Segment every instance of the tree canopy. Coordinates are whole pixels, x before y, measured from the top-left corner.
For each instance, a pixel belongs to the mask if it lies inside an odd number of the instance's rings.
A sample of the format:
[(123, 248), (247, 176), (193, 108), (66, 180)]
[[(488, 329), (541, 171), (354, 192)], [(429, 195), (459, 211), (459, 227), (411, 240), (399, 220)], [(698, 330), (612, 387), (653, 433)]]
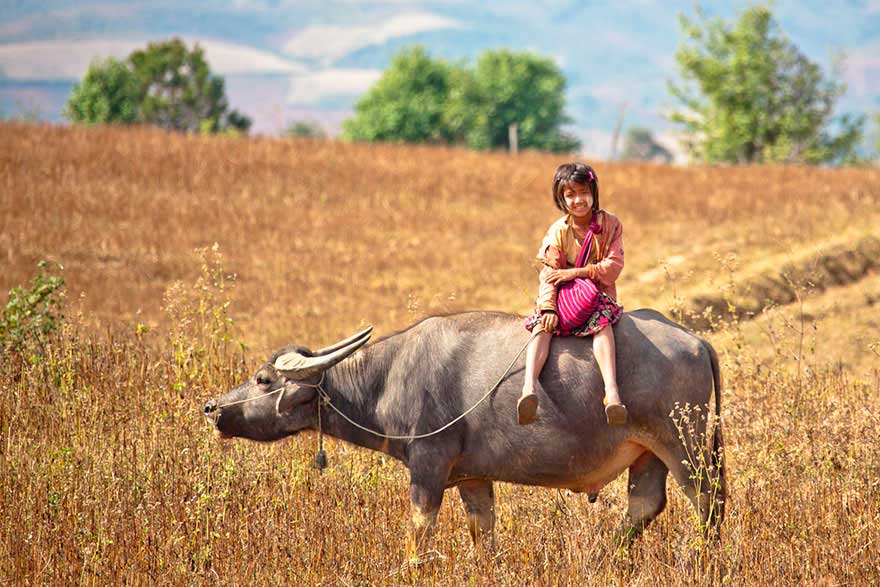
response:
[(295, 138), (325, 138), (326, 134), (323, 128), (315, 122), (303, 120), (290, 122), (282, 133), (283, 136)]
[(180, 38), (160, 43), (150, 43), (146, 49), (134, 51), (128, 59), (139, 82), (142, 97), (141, 118), (144, 122), (169, 129), (191, 132), (217, 132), (229, 129), (248, 130), (251, 120), (234, 110), (229, 110), (226, 98), (223, 77), (212, 75), (201, 48), (197, 45), (190, 51)]
[(873, 114), (874, 138), (874, 143), (873, 147), (875, 152), (875, 158), (880, 159), (880, 112), (878, 112)]
[(134, 51), (125, 62), (110, 59), (92, 64), (81, 83), (75, 86), (65, 108), (65, 116), (73, 122), (96, 123), (126, 123), (141, 122), (177, 131), (213, 133), (231, 130), (248, 131), (251, 120), (237, 111), (230, 109), (225, 94), (224, 78), (212, 74), (201, 49), (197, 44), (191, 51), (179, 38), (164, 42), (152, 43), (144, 49)]
[(477, 114), (475, 124), (468, 136), (468, 145), (478, 148), (508, 147), (508, 126), (517, 123), (520, 147), (552, 151), (570, 151), (579, 148), (579, 141), (561, 131), (561, 126), (571, 120), (564, 114), (566, 81), (558, 67), (549, 59), (527, 53), (518, 53), (506, 50), (484, 52), (479, 58), (474, 73), (478, 90), (471, 101), (471, 106)]
[(673, 158), (672, 153), (665, 147), (657, 142), (653, 134), (649, 129), (640, 127), (632, 127), (627, 132), (624, 143), (624, 149), (620, 159), (627, 160), (631, 160), (654, 161), (666, 163), (670, 163)]
[(65, 107), (64, 116), (75, 123), (91, 123), (95, 124), (118, 123), (128, 124), (137, 121), (139, 112), (140, 92), (137, 78), (125, 63), (112, 58), (101, 61), (92, 61), (82, 81), (75, 85)]
[(463, 144), (480, 149), (508, 147), (509, 126), (516, 123), (519, 147), (556, 151), (569, 151), (579, 148), (579, 142), (560, 129), (569, 119), (564, 113), (565, 78), (551, 60), (529, 54), (506, 51), (485, 51), (473, 68), (432, 58), (419, 46), (398, 53), (381, 78), (355, 106), (355, 116), (344, 123), (344, 136), (350, 140), (424, 142)]
[(683, 125), (690, 139), (688, 146), (694, 158), (707, 162), (755, 163), (770, 162), (834, 163), (852, 161), (862, 136), (863, 119), (845, 115), (836, 118), (833, 113), (835, 104), (846, 87), (825, 77), (819, 67), (809, 59), (783, 34), (767, 6), (754, 6), (744, 10), (732, 26), (721, 19), (705, 19), (698, 23), (681, 16), (680, 21), (685, 40), (675, 55), (683, 82), (670, 85), (670, 90), (684, 107), (671, 115), (672, 120)]
[(399, 52), (382, 76), (355, 105), (356, 116), (344, 122), (344, 134), (348, 139), (366, 141), (447, 142), (449, 138), (447, 128), (443, 122), (445, 106), (449, 97), (452, 77), (451, 67), (445, 61), (432, 59), (421, 46)]

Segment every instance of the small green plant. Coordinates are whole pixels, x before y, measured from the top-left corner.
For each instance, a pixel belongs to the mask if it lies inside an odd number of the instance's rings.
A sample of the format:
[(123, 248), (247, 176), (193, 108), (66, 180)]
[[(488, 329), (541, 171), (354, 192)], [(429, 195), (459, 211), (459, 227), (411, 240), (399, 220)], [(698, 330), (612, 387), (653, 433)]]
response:
[(718, 448), (718, 453), (714, 454), (711, 440), (720, 422), (717, 416), (698, 405), (694, 406), (687, 404), (681, 405), (676, 403), (675, 409), (668, 415), (673, 421), (687, 457), (682, 463), (688, 468), (693, 488), (701, 507), (705, 509), (705, 519), (697, 521), (703, 534), (708, 535), (713, 530), (711, 522), (723, 513), (724, 485), (722, 477), (723, 448)]
[(19, 352), (35, 347), (42, 351), (48, 335), (62, 325), (64, 318), (62, 311), (64, 295), (64, 279), (57, 273), (64, 269), (58, 262), (52, 265), (44, 260), (38, 263), (40, 273), (32, 279), (28, 287), (18, 286), (9, 291), (7, 304), (0, 315), (0, 348), (7, 352), (12, 351)]
[(685, 320), (685, 305), (684, 300), (680, 294), (678, 283), (679, 276), (670, 263), (662, 259), (659, 266), (663, 269), (667, 284), (671, 287), (672, 302), (668, 309), (674, 320), (681, 323)]
[(229, 311), (231, 304), (231, 290), (234, 286), (236, 276), (226, 271), (223, 256), (220, 251), (219, 245), (215, 243), (212, 247), (199, 248), (195, 252), (200, 262), (200, 274), (192, 285), (177, 281), (166, 290), (164, 308), (172, 326), (169, 336), (175, 375), (174, 389), (181, 392), (188, 383), (204, 375), (210, 368), (210, 363), (226, 364), (227, 360), (246, 347), (236, 336), (236, 327)]

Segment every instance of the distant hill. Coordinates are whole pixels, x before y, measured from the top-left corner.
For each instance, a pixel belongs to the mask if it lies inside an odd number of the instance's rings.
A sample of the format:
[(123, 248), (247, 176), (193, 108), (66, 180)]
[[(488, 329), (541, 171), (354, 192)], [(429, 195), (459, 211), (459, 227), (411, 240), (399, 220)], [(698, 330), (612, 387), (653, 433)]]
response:
[[(130, 3), (119, 0), (73, 7), (50, 0), (6, 5), (0, 15), (0, 112), (8, 116), (22, 112), (57, 121), (71, 83), (82, 76), (91, 58), (112, 55), (124, 58), (133, 46), (175, 35), (203, 45), (212, 67), (227, 78), (231, 103), (254, 119), (256, 132), (277, 133), (293, 120), (315, 120), (333, 135), (355, 101), (381, 73), (397, 50), (415, 43), (423, 44), (432, 55), (454, 60), (472, 59), (484, 49), (503, 47), (537, 52), (554, 58), (569, 79), (568, 100), (573, 132), (583, 140), (586, 154), (603, 159), (610, 153), (611, 134), (620, 110), (626, 104), (625, 124), (652, 128), (667, 144), (674, 143), (664, 114), (672, 105), (665, 82), (675, 75), (673, 55), (680, 38), (675, 16), (681, 12), (693, 15), (693, 3), (634, 2), (591, 4), (573, 0), (546, 2), (439, 3), (419, 0), (405, 3), (354, 3), (341, 0), (313, 3), (247, 0), (207, 5), (186, 0), (174, 3)], [(774, 2), (774, 9), (785, 31), (811, 58), (830, 71), (836, 55), (845, 54), (839, 73), (849, 87), (841, 110), (860, 113), (880, 109), (880, 10), (875, 3), (854, 1), (806, 5), (799, 1)], [(724, 1), (701, 2), (707, 14), (731, 17), (737, 10)]]

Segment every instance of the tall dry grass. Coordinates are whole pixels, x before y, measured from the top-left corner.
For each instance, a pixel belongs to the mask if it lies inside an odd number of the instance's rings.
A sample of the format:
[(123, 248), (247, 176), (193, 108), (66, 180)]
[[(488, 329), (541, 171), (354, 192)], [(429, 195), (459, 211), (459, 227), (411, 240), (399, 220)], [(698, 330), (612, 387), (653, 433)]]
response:
[[(6, 259), (0, 277), (0, 292), (27, 280), (41, 257), (63, 262), (71, 297), (81, 296), (84, 312), (103, 321), (123, 320), (158, 325), (163, 292), (176, 280), (194, 278), (193, 249), (218, 243), (238, 281), (236, 300), (247, 340), (264, 351), (293, 339), (313, 343), (339, 338), (363, 321), (382, 331), (399, 328), (422, 314), (478, 308), (530, 311), (537, 276), (530, 262), (548, 225), (559, 216), (549, 195), (550, 178), (563, 156), (487, 154), (447, 148), (356, 145), (322, 141), (179, 136), (154, 130), (80, 129), (0, 124), (0, 258)], [(880, 170), (795, 168), (675, 168), (633, 164), (598, 164), (602, 205), (620, 216), (625, 226), (627, 267), (617, 289), (628, 308), (655, 305), (666, 283), (657, 261), (675, 257), (679, 287), (688, 287), (719, 273), (718, 255), (737, 254), (743, 267), (855, 231), (877, 231)]]
[[(68, 323), (42, 355), (3, 356), (0, 374), (0, 584), (74, 584), (543, 585), (598, 584), (870, 585), (880, 583), (880, 455), (873, 444), (880, 431), (880, 386), (875, 375), (838, 370), (810, 349), (811, 326), (826, 327), (812, 312), (809, 284), (796, 285), (808, 302), (792, 307), (789, 328), (806, 325), (800, 337), (776, 336), (777, 357), (796, 355), (796, 370), (786, 370), (765, 359), (748, 329), (760, 321), (733, 313), (712, 337), (724, 351), (724, 419), (731, 497), (721, 543), (705, 544), (680, 491), (669, 487), (670, 507), (631, 549), (616, 550), (610, 538), (626, 506), (623, 479), (605, 489), (596, 505), (567, 492), (503, 485), (498, 486), (498, 551), (493, 559), (471, 556), (463, 511), (453, 491), (446, 497), (434, 546), (447, 557), (415, 570), (396, 572), (403, 558), (408, 507), (406, 470), (381, 455), (333, 443), (324, 476), (309, 468), (316, 440), (309, 434), (271, 445), (216, 442), (198, 412), (204, 400), (247, 376), (268, 349), (292, 340), (319, 347), (369, 321), (383, 334), (427, 313), (480, 308), (528, 312), (536, 280), (530, 258), (544, 229), (559, 213), (551, 208), (547, 183), (560, 158), (544, 155), (479, 154), (449, 149), (186, 137), (148, 130), (72, 129), (3, 125), (0, 129), (0, 254), (4, 259), (0, 290), (28, 280), (36, 260), (47, 257), (64, 263), (69, 292)], [(626, 305), (674, 304), (692, 288), (713, 288), (730, 300), (743, 267), (765, 272), (764, 263), (853, 232), (871, 233), (878, 217), (879, 171), (788, 168), (676, 169), (643, 165), (599, 164), (603, 205), (621, 215), (627, 230), (627, 268), (618, 286)], [(870, 357), (871, 330), (859, 330), (872, 304), (850, 293), (855, 311), (829, 314), (835, 325), (866, 335), (864, 355)], [(669, 275), (657, 262), (682, 257)], [(870, 271), (846, 289), (876, 282)], [(736, 254), (736, 268), (720, 264)]]

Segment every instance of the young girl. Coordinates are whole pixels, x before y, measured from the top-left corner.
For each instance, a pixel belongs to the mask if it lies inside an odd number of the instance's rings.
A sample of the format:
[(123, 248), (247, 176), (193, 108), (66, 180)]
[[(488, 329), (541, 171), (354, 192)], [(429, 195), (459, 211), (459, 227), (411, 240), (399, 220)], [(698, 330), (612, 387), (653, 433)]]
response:
[[(624, 424), (627, 420), (627, 411), (620, 398), (616, 378), (615, 347), (613, 329), (609, 327), (619, 321), (623, 308), (616, 303), (615, 282), (623, 267), (622, 225), (615, 216), (599, 208), (599, 189), (595, 170), (583, 163), (570, 163), (559, 166), (554, 177), (552, 191), (555, 205), (566, 214), (551, 226), (543, 240), (537, 258), (544, 264), (541, 271), (536, 313), (526, 320), (526, 327), (530, 332), (537, 328), (539, 332), (532, 340), (527, 351), (525, 381), (518, 407), (518, 420), (521, 425), (534, 422), (538, 404), (535, 390), (539, 375), (547, 357), (552, 336), (572, 335), (579, 337), (593, 336), (593, 350), (605, 384), (604, 401), (608, 424)], [(585, 322), (565, 332), (558, 328), (557, 301), (558, 286), (575, 278), (585, 278), (594, 282), (599, 290), (587, 301), (591, 313)], [(589, 257), (581, 267), (575, 266), (587, 235), (594, 239)]]

